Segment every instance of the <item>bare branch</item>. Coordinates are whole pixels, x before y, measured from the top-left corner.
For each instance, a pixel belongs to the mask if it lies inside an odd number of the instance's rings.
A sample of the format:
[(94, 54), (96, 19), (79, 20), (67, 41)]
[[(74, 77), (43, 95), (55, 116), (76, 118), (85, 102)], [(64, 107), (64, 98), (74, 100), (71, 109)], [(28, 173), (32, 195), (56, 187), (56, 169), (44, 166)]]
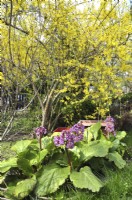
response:
[(9, 42), (8, 40), (9, 46), (9, 51), (12, 64), (13, 62), (12, 52), (11, 45), (11, 29), (12, 19), (13, 5), (12, 0), (10, 2), (11, 9), (10, 10), (10, 17), (9, 30)]
[(8, 133), (10, 132), (8, 131), (10, 131), (12, 127), (12, 123), (16, 113), (16, 111), (14, 111), (14, 112), (5, 130), (1, 138), (0, 139), (1, 140), (3, 140), (4, 136)]
[(44, 109), (43, 102), (39, 94), (39, 92), (36, 87), (34, 83), (35, 82), (32, 82), (32, 86), (36, 96), (37, 96), (42, 109), (43, 110)]
[[(4, 25), (6, 25), (13, 28), (18, 30), (23, 33), (27, 35), (29, 35), (29, 31), (26, 31), (21, 28), (18, 27), (13, 25), (14, 24), (8, 23), (8, 22), (4, 20), (3, 22), (6, 24)], [(48, 51), (48, 50), (45, 45), (41, 40), (36, 37), (35, 36), (35, 40), (38, 42)]]
[(18, 112), (22, 112), (28, 108), (33, 101), (37, 95), (37, 92), (30, 101), (23, 109), (19, 110), (16, 111)]
[(18, 30), (23, 33), (28, 35), (29, 33), (29, 32), (24, 30), (19, 27), (13, 25), (4, 20), (3, 23), (4, 21), (5, 25), (9, 26), (17, 30)]
[(9, 200), (9, 199), (2, 197), (0, 197), (0, 200)]
[(105, 20), (110, 14), (119, 3), (119, 1), (117, 1), (117, 2), (113, 7), (107, 14), (104, 19), (103, 19), (99, 25), (99, 28), (101, 24), (102, 26), (102, 24)]

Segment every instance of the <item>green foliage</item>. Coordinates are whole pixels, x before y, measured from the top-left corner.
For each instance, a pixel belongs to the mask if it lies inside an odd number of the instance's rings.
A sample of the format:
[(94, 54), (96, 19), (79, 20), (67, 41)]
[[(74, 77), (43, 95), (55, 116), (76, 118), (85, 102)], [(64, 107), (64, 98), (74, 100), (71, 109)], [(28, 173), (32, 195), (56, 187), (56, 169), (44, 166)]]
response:
[(30, 165), (37, 165), (43, 161), (45, 157), (48, 153), (49, 152), (45, 149), (44, 149), (38, 153), (35, 157), (36, 158), (30, 159)]
[[(29, 194), (33, 189), (36, 183), (36, 179), (35, 175), (34, 175), (37, 170), (37, 167), (38, 167), (39, 168), (47, 153), (47, 150), (45, 149), (41, 151), (40, 151), (36, 140), (21, 140), (23, 141), (19, 141), (14, 145), (12, 147), (12, 151), (13, 149), (16, 153), (16, 157), (10, 159), (6, 161), (5, 160), (0, 163), (0, 171), (2, 174), (2, 178), (1, 178), (4, 182), (7, 181), (7, 189), (6, 193), (4, 193), (5, 196), (12, 199), (23, 199), (24, 197), (29, 195)], [(14, 169), (15, 174), (13, 176), (12, 171)], [(10, 181), (10, 172), (12, 175), (11, 174), (12, 178)], [(9, 171), (9, 175), (4, 173), (8, 172), (6, 171)], [(34, 168), (35, 164), (37, 166), (36, 168)]]
[(48, 151), (52, 151), (50, 150), (55, 148), (53, 142), (53, 135), (57, 134), (58, 133), (53, 133), (51, 137), (47, 137), (47, 136), (43, 138), (42, 139), (42, 144), (43, 148), (47, 149)]
[(127, 164), (124, 169), (120, 170), (118, 169), (114, 170), (110, 168), (111, 169), (109, 169), (105, 167), (105, 174), (106, 178), (105, 187), (102, 187), (100, 191), (98, 193), (94, 193), (86, 189), (81, 190), (81, 189), (69, 187), (71, 188), (67, 191), (64, 186), (59, 191), (52, 195), (52, 198), (58, 200), (68, 200), (66, 199), (75, 200), (131, 200), (132, 198), (132, 175), (131, 177), (132, 171), (132, 162), (128, 164)]
[(123, 167), (127, 164), (126, 163), (122, 158), (121, 155), (117, 152), (112, 152), (114, 153), (109, 153), (108, 156), (107, 156), (110, 161), (114, 161), (115, 165), (120, 169), (125, 168)]
[(36, 188), (36, 190), (35, 191), (38, 196), (43, 196), (54, 192), (58, 189), (60, 185), (62, 185), (68, 177), (68, 176), (70, 173), (70, 168), (68, 167), (60, 167), (59, 165), (53, 164), (54, 165), (49, 165), (45, 167), (43, 167), (42, 172), (41, 171), (38, 178), (38, 182)]
[(1, 141), (0, 144), (0, 161), (10, 159), (8, 158), (14, 157), (15, 151), (14, 153), (11, 149), (11, 146), (13, 143), (9, 141), (5, 142), (7, 141)]
[[(117, 133), (116, 137), (111, 136), (109, 139), (105, 137), (100, 129), (100, 123), (98, 123), (85, 130), (84, 140), (80, 142), (76, 143), (73, 149), (66, 149), (62, 146), (63, 147), (56, 147), (53, 142), (53, 136), (61, 134), (59, 133), (54, 133), (53, 135), (44, 137), (42, 140), (42, 145), (43, 149), (40, 151), (37, 140), (23, 140), (18, 142), (12, 146), (12, 150), (16, 151), (16, 157), (10, 159), (6, 161), (2, 161), (0, 164), (0, 170), (1, 176), (0, 180), (2, 184), (6, 183), (7, 189), (6, 193), (3, 193), (3, 195), (9, 198), (14, 199), (22, 199), (31, 194), (41, 197), (51, 194), (57, 191), (63, 185), (67, 185), (68, 180), (76, 188), (92, 190), (90, 191), (95, 192), (99, 191), (104, 184), (100, 177), (96, 176), (95, 169), (101, 169), (101, 164), (98, 160), (104, 159), (105, 162), (113, 162), (119, 169), (123, 168), (126, 164), (121, 155), (119, 149), (121, 148), (122, 144), (121, 140), (125, 137), (126, 133), (124, 131)], [(13, 175), (11, 180), (7, 172), (11, 173), (14, 169), (17, 174)], [(96, 168), (94, 163), (98, 164), (98, 168)]]
[(114, 140), (112, 140), (112, 145), (111, 152), (118, 151), (118, 153), (119, 153), (123, 156), (127, 148), (126, 144), (120, 140), (123, 140), (126, 136), (126, 132), (124, 131), (119, 131), (115, 133), (117, 134), (116, 135)]
[(101, 123), (99, 122), (95, 124), (88, 128), (88, 134), (92, 134), (94, 139), (96, 140), (98, 136), (98, 133), (101, 127)]
[(14, 151), (16, 151), (17, 155), (18, 154), (24, 151), (25, 149), (26, 151), (26, 148), (30, 145), (32, 141), (30, 140), (22, 140), (24, 141), (19, 141), (14, 145), (13, 145), (11, 149)]
[(34, 175), (32, 178), (23, 180), (18, 182), (14, 187), (9, 187), (7, 190), (7, 192), (6, 196), (8, 197), (9, 194), (9, 197), (12, 196), (16, 198), (17, 199), (22, 199), (27, 196), (28, 196), (29, 193), (34, 189), (36, 182), (36, 178)]
[(18, 166), (17, 165), (17, 159), (15, 158), (11, 158), (7, 160), (4, 160), (4, 161), (0, 163), (0, 172), (3, 173), (8, 172), (6, 171), (10, 170), (10, 168)]
[(17, 165), (19, 169), (23, 171), (24, 174), (28, 176), (32, 176), (33, 172), (33, 169), (31, 165), (30, 167), (30, 163), (29, 160), (26, 159), (22, 157), (19, 157), (17, 160)]
[(82, 156), (82, 160), (86, 161), (92, 158), (93, 157), (105, 157), (108, 153), (109, 149), (112, 145), (110, 141), (92, 141), (88, 144), (83, 144), (81, 148), (80, 146), (80, 150), (83, 155)]
[(129, 109), (129, 111), (125, 113), (124, 111), (122, 115), (119, 119), (118, 118), (119, 124), (118, 125), (120, 129), (118, 130), (124, 130), (128, 132), (129, 131), (131, 131), (132, 127), (132, 110), (131, 109), (132, 105)]
[[(101, 123), (99, 122), (95, 124), (94, 124), (86, 129), (85, 128), (84, 135), (85, 139), (88, 143), (89, 142), (93, 139), (96, 140), (99, 136), (101, 131), (100, 127), (101, 129)], [(102, 133), (101, 134), (102, 136)]]
[[(62, 114), (64, 117), (59, 119), (57, 123), (58, 126), (62, 126), (66, 124), (69, 125), (76, 123), (81, 119), (85, 119), (90, 118), (88, 119), (93, 119), (92, 115), (95, 111), (96, 109), (96, 105), (93, 103), (92, 102), (89, 98), (87, 98), (81, 101), (80, 99), (79, 101), (74, 103), (75, 104), (67, 103), (69, 102), (69, 98), (71, 98), (72, 97), (67, 98), (66, 100), (64, 96), (65, 101), (64, 102), (64, 107), (62, 104)], [(80, 96), (84, 97), (83, 91), (81, 95), (80, 93)], [(72, 93), (67, 94), (70, 96), (72, 96)], [(73, 97), (72, 98), (76, 98), (77, 100), (77, 97)], [(68, 117), (69, 115), (69, 119)]]
[(74, 172), (74, 170), (71, 174), (70, 178), (73, 183), (74, 186), (78, 188), (82, 188), (80, 189), (86, 188), (90, 190), (92, 190), (92, 192), (98, 192), (99, 190), (103, 185), (103, 183), (92, 173), (91, 169), (87, 166), (83, 168), (81, 168), (80, 172)]
[(118, 140), (122, 140), (126, 135), (126, 132), (124, 131), (120, 131), (116, 132), (116, 137)]

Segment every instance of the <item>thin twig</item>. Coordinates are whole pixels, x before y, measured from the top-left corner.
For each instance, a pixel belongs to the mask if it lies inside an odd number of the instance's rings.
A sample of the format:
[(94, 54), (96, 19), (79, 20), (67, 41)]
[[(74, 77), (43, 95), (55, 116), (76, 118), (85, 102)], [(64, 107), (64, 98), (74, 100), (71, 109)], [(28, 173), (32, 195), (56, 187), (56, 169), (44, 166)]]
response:
[(30, 101), (23, 109), (17, 110), (17, 112), (21, 112), (27, 109), (33, 101), (34, 99), (37, 95), (37, 92)]
[(2, 188), (0, 187), (1, 192), (2, 191), (6, 191), (8, 189), (6, 188)]
[(7, 133), (8, 133), (10, 129), (9, 128), (12, 124), (12, 122), (15, 116), (16, 112), (15, 110), (14, 112), (5, 130), (1, 138), (2, 141), (4, 137)]
[[(5, 21), (2, 22), (6, 23), (4, 24), (15, 29), (27, 35), (29, 35), (30, 32), (28, 31), (23, 30), (23, 29), (13, 25), (14, 24), (11, 24)], [(45, 45), (41, 40), (36, 37), (35, 36), (35, 40), (38, 42), (48, 51), (47, 47)]]
[(50, 200), (54, 200), (52, 198), (44, 197), (39, 197), (39, 199)]
[(3, 197), (0, 197), (0, 200), (11, 200)]

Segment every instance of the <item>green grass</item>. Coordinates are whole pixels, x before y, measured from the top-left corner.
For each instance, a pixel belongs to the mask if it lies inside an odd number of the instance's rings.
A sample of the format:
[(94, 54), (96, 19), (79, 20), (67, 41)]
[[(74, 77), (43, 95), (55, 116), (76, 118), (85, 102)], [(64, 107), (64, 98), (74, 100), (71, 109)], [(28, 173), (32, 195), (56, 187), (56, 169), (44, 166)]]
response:
[[(38, 125), (39, 127), (41, 122), (40, 113), (42, 112), (29, 110), (25, 112), (20, 112), (19, 114), (19, 112), (16, 114), (12, 124), (12, 128), (10, 132), (10, 134), (21, 133), (27, 134), (32, 132), (34, 128), (38, 127)], [(6, 116), (4, 121), (1, 124), (1, 125), (0, 135), (2, 135), (2, 133), (6, 128), (10, 120), (11, 116), (11, 114), (9, 113), (7, 113), (7, 116)]]
[(132, 162), (132, 130), (131, 130), (128, 132), (127, 133), (126, 138), (125, 136), (123, 143), (124, 141), (127, 145), (127, 148), (124, 156), (126, 160), (131, 160)]
[(5, 160), (3, 159), (8, 159), (14, 155), (15, 154), (12, 150), (11, 152), (11, 147), (13, 143), (14, 142), (8, 142), (10, 141), (7, 142), (3, 141), (5, 142), (0, 142), (0, 161)]
[(128, 131), (126, 136), (124, 140), (127, 144), (128, 147), (132, 147), (132, 130)]
[(106, 174), (108, 178), (107, 181), (106, 186), (103, 188), (102, 189), (98, 196), (99, 198), (103, 200), (103, 199), (108, 200), (121, 200), (119, 199), (126, 200), (127, 198), (131, 198), (132, 200), (132, 175), (131, 177), (132, 171), (132, 163), (129, 163), (124, 169), (120, 170), (118, 169), (114, 171), (108, 170), (106, 170)]

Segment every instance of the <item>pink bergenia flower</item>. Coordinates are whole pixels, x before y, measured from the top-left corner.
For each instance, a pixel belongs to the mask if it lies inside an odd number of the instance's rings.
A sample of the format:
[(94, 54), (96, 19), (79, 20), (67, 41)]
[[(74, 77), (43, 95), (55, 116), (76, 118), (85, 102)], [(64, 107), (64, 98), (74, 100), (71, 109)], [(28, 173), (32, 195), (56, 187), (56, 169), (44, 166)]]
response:
[(41, 136), (42, 138), (42, 136), (47, 134), (47, 131), (45, 127), (39, 127), (35, 129), (35, 132), (37, 136)]

